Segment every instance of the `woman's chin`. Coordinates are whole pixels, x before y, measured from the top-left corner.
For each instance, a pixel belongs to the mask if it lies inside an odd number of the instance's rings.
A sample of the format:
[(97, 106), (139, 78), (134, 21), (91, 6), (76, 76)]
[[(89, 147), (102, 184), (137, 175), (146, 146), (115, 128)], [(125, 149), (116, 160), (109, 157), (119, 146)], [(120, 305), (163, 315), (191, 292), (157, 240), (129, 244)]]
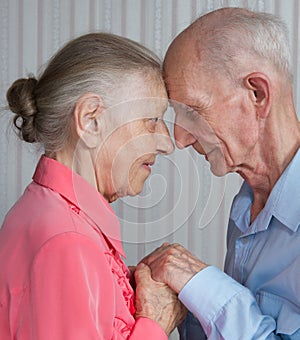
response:
[(146, 179), (142, 181), (142, 182), (138, 184), (136, 183), (134, 187), (132, 186), (129, 191), (127, 195), (130, 196), (135, 196), (139, 195), (142, 191), (144, 187), (145, 182), (147, 178)]
[(120, 188), (115, 193), (108, 195), (109, 194), (104, 195), (104, 196), (109, 203), (111, 203), (120, 198), (128, 196), (132, 196), (131, 197), (139, 195), (142, 191), (144, 187), (146, 181), (149, 176), (150, 175), (148, 175), (141, 178), (139, 180), (135, 179), (135, 181), (133, 181), (129, 187), (125, 188), (126, 187)]
[(116, 195), (118, 194), (114, 194), (108, 197), (105, 197), (108, 202), (111, 203), (117, 200), (120, 196)]

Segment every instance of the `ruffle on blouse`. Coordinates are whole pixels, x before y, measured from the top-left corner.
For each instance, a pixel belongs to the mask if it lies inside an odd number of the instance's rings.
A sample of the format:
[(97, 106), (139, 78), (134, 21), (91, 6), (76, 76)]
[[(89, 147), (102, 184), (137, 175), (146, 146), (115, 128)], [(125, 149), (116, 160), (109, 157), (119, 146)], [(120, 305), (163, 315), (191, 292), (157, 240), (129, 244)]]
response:
[(124, 297), (125, 303), (131, 315), (135, 315), (134, 296), (134, 292), (130, 284), (130, 277), (131, 275), (129, 270), (126, 265), (121, 258), (119, 254), (115, 252), (116, 251), (112, 249), (104, 253), (106, 256), (111, 267), (112, 272), (115, 277)]
[(122, 319), (118, 317), (116, 317), (114, 318), (113, 331), (112, 340), (119, 340), (128, 339), (132, 331), (132, 327), (129, 327), (126, 322)]

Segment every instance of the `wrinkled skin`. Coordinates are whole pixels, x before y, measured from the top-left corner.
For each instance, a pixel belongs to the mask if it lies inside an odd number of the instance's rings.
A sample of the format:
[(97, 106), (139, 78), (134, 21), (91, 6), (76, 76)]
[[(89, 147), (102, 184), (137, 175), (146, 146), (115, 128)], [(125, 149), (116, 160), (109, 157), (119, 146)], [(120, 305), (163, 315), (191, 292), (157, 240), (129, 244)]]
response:
[(136, 268), (134, 273), (136, 284), (136, 318), (143, 317), (150, 318), (159, 324), (168, 336), (184, 319), (186, 315), (186, 309), (178, 299), (177, 294), (166, 284), (153, 280), (151, 276), (151, 271), (149, 267), (143, 263), (140, 263)]

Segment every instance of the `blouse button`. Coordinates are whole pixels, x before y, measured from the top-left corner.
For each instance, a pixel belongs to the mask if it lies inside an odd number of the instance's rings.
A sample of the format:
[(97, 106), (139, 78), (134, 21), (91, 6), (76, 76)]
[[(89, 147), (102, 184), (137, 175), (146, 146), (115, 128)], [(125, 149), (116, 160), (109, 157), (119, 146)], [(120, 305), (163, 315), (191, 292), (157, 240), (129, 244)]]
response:
[(70, 206), (70, 207), (72, 211), (73, 211), (77, 214), (79, 214), (80, 210), (79, 208), (73, 205)]

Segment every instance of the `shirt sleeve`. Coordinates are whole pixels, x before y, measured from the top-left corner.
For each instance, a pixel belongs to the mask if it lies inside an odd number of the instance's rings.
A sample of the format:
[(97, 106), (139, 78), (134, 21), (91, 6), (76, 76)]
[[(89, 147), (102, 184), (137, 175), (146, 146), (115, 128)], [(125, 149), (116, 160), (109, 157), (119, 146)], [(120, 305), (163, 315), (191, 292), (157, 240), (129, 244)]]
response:
[[(95, 340), (107, 340), (113, 337), (113, 325), (115, 314), (115, 295), (113, 278), (104, 253), (97, 244), (85, 236), (74, 232), (68, 232), (54, 237), (42, 246), (35, 258), (31, 268), (29, 304), (30, 306), (29, 325), (32, 340), (70, 340), (80, 340), (84, 339)], [(132, 340), (148, 339), (167, 340), (166, 334), (160, 326), (150, 319), (142, 318), (135, 323), (130, 338)]]
[[(249, 290), (215, 267), (211, 266), (206, 268), (193, 277), (186, 285), (179, 294), (179, 298), (185, 305), (197, 318), (200, 322), (209, 340), (210, 339), (281, 339), (273, 332), (276, 328), (276, 323), (274, 319), (267, 315), (263, 315), (255, 299)], [(196, 336), (190, 333), (191, 337)]]

